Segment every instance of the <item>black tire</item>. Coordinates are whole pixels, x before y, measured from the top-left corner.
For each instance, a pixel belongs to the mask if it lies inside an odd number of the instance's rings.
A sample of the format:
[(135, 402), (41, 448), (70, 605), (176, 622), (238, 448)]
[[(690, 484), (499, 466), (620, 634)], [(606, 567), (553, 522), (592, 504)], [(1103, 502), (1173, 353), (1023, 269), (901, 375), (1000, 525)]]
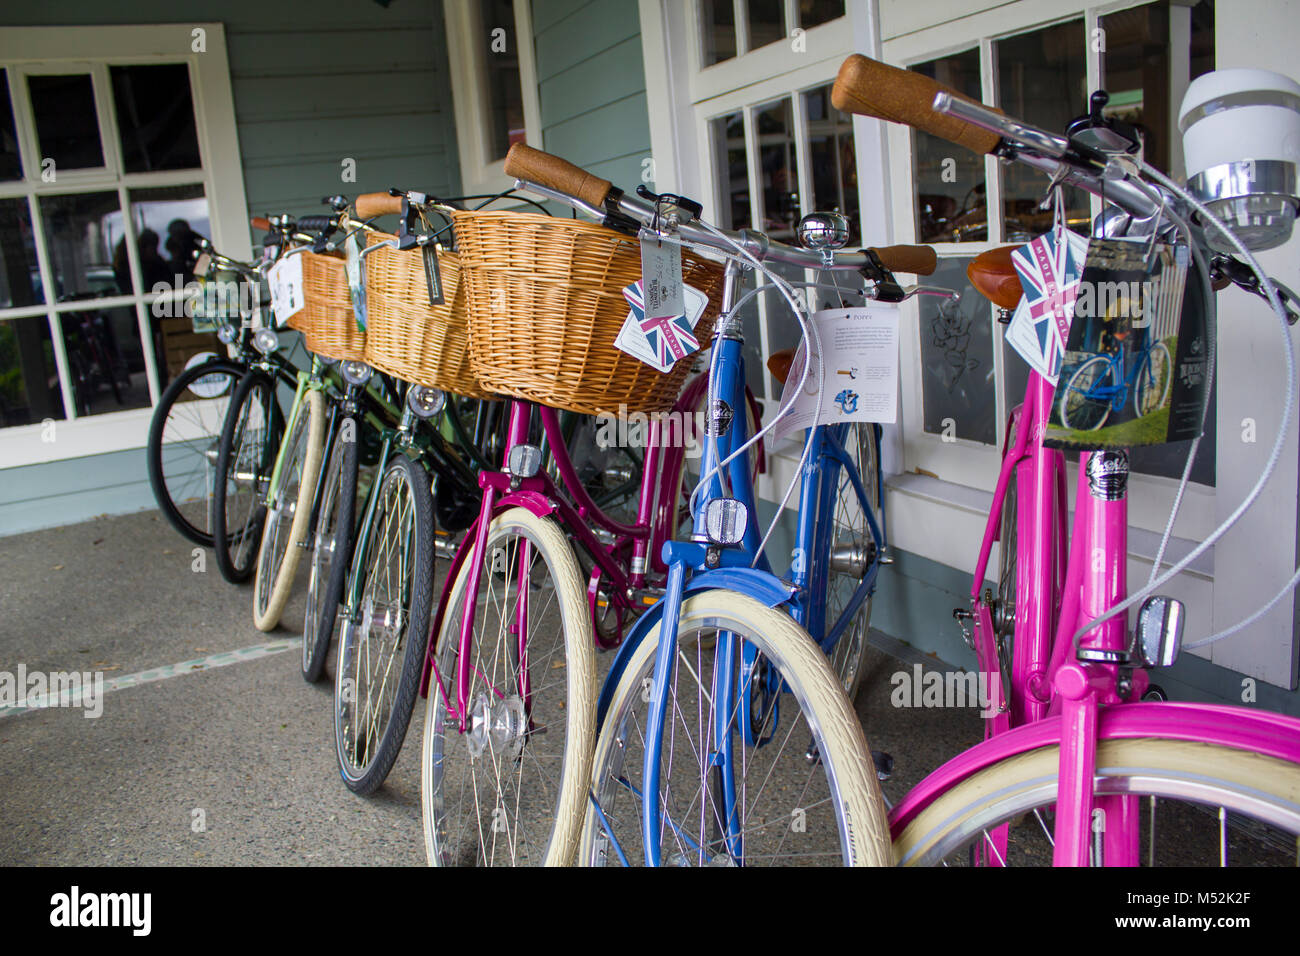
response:
[[(352, 573), (364, 575), (361, 606), (355, 609), (357, 620), (344, 620), (337, 653), (334, 719), (337, 761), (343, 782), (356, 794), (368, 795), (380, 787), (393, 766), (406, 735), (420, 681), (429, 635), (429, 619), (433, 596), (434, 564), (434, 525), (429, 473), (402, 453), (393, 455), (373, 494), (379, 494), (371, 538), (364, 553), (355, 554)], [(393, 550), (386, 543), (390, 508), (395, 507), (401, 525), (402, 499), (410, 496), (410, 540)], [(409, 561), (407, 579), (401, 582), (400, 606), (382, 603), (392, 595), (380, 592), (391, 578), (379, 564), (398, 555), (399, 564)], [(377, 610), (382, 613), (381, 629), (395, 620), (404, 622), (396, 638), (381, 633), (375, 641), (379, 648), (370, 651)], [(371, 686), (377, 676), (381, 680), (377, 690)], [(390, 680), (392, 673), (398, 674), (395, 686)]]
[[(154, 497), (162, 514), (182, 536), (203, 547), (213, 547), (209, 483), (207, 476), (214, 463), (209, 451), (215, 454), (231, 398), (246, 369), (236, 362), (216, 357), (184, 370), (164, 390), (152, 417), (146, 449), (147, 470)], [(207, 375), (224, 376), (229, 379), (224, 390), (210, 405), (193, 402), (190, 386)], [(169, 441), (168, 436), (183, 424), (186, 432), (197, 432), (202, 437), (189, 441)]]
[[(343, 417), (334, 435), (334, 446), (327, 469), (321, 509), (313, 539), (306, 618), (304, 623), (302, 672), (305, 680), (313, 684), (321, 679), (330, 646), (338, 627), (338, 610), (348, 576), (355, 537), (356, 501), (359, 466), (360, 421), (353, 417)], [(349, 434), (353, 440), (343, 440)]]
[[(243, 583), (249, 580), (256, 566), (259, 544), (266, 515), (265, 484), (270, 478), (282, 436), (283, 420), (276, 398), (277, 382), (260, 371), (252, 371), (245, 375), (237, 388), (224, 423), (217, 459), (212, 498), (213, 546), (217, 564), (223, 577), (231, 583)], [(232, 465), (241, 462), (251, 469), (251, 480), (237, 469), (232, 473)], [(250, 418), (265, 424), (260, 431), (247, 429)], [(243, 494), (232, 501), (231, 484), (243, 490)], [(228, 513), (232, 506), (237, 510), (234, 515)]]

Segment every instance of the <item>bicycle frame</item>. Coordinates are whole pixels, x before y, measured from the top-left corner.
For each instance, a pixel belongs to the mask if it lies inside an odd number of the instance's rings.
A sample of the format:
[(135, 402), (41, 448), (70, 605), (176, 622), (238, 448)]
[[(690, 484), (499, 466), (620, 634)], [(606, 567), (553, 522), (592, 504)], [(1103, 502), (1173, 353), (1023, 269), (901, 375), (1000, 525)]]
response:
[[(481, 471), (478, 480), (483, 493), (479, 519), (456, 553), (443, 586), (443, 594), (432, 622), (420, 694), (426, 697), (433, 679), (450, 702), (453, 698), (444, 675), (438, 671), (434, 655), (449, 597), (464, 561), (473, 561), (467, 594), (478, 594), (491, 520), (510, 507), (523, 507), (540, 516), (553, 516), (596, 562), (589, 585), (589, 612), (596, 616), (601, 591), (620, 613), (633, 611), (637, 594), (649, 586), (652, 574), (663, 567), (651, 558), (673, 529), (677, 512), (677, 487), (661, 477), (678, 473), (684, 452), (674, 420), (651, 419), (643, 466), (637, 514), (634, 525), (619, 523), (600, 509), (581, 482), (567, 452), (557, 409), (517, 400), (511, 403), (506, 451), (528, 441), (533, 410), (538, 411), (545, 440), (560, 477), (559, 485), (544, 471), (524, 479), (505, 472)], [(469, 614), (462, 618), (454, 710), (448, 707), (463, 733), (466, 728), (473, 618)], [(614, 536), (614, 544), (606, 545), (592, 528), (593, 524)], [(599, 646), (614, 647), (619, 639), (605, 641), (596, 633)], [(521, 576), (529, 565), (527, 551), (520, 563)], [(519, 615), (527, 615), (527, 600), (520, 600)], [(630, 547), (631, 555), (627, 561), (618, 555)], [(521, 680), (526, 680), (527, 667), (520, 668)], [(519, 650), (526, 660), (526, 647)], [(527, 700), (526, 687), (520, 693)]]
[[(669, 575), (663, 600), (637, 624), (606, 679), (598, 709), (598, 721), (602, 723), (609, 703), (609, 689), (616, 683), (633, 651), (655, 620), (662, 622), (652, 681), (643, 770), (643, 793), (657, 793), (668, 699), (667, 690), (677, 650), (676, 636), (682, 601), (687, 594), (711, 588), (725, 588), (747, 594), (772, 606), (783, 605), (828, 654), (873, 589), (886, 542), (862, 481), (843, 446), (847, 426), (810, 428), (806, 441), (811, 444), (801, 474), (800, 510), (795, 553), (804, 557), (794, 562), (789, 583), (774, 576), (766, 552), (761, 553), (755, 491), (746, 455), (736, 453), (749, 438), (745, 417), (732, 411), (743, 407), (745, 375), (742, 331), (731, 313), (740, 282), (741, 267), (730, 261), (714, 346), (718, 353), (712, 379), (708, 434), (718, 440), (705, 442), (700, 474), (709, 476), (693, 510), (695, 542), (670, 541), (663, 547)], [(876, 545), (873, 559), (838, 621), (826, 628), (824, 599), (829, 570), (831, 522), (827, 516), (836, 492), (840, 467), (846, 469)], [(752, 675), (756, 649), (730, 636), (719, 635), (712, 704), (715, 715), (737, 714), (743, 747), (763, 744), (752, 736), (751, 695), (744, 677), (737, 679), (735, 663), (739, 653), (742, 675)], [(736, 740), (730, 717), (713, 719), (715, 752), (706, 758), (720, 770), (721, 793), (717, 797), (728, 855), (741, 862), (744, 858), (744, 844), (733, 769)], [(739, 547), (721, 549), (704, 545), (704, 510), (709, 500), (725, 496), (741, 501), (747, 508), (748, 522)], [(641, 799), (641, 824), (647, 865), (659, 866), (662, 851), (655, 836), (661, 831), (661, 813), (657, 799)], [(869, 480), (880, 481), (879, 463)], [(766, 688), (777, 696), (781, 687)], [(725, 469), (716, 467), (730, 457)]]

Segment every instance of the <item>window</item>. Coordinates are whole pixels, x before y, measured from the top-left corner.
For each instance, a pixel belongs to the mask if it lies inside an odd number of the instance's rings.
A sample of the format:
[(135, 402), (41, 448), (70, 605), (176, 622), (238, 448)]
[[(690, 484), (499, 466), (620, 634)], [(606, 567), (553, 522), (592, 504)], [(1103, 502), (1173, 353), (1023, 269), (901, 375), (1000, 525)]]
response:
[[(999, 443), (1007, 411), (1021, 400), (1028, 377), (1027, 365), (1004, 343), (992, 309), (967, 283), (963, 270), (976, 253), (996, 245), (1027, 241), (1050, 228), (1051, 212), (1039, 209), (1047, 185), (1042, 175), (1025, 167), (976, 156), (924, 132), (904, 131), (911, 142), (912, 221), (917, 240), (940, 244), (942, 261), (934, 282), (961, 290), (960, 304), (923, 299), (919, 306), (917, 355), (920, 367), (921, 432), (942, 442), (955, 438), (994, 447)], [(991, 37), (964, 49), (911, 63), (910, 68), (1054, 133), (1087, 111), (1090, 90), (1104, 85), (1112, 96), (1105, 112), (1140, 124), (1147, 159), (1167, 171), (1181, 165), (1174, 112), (1189, 79), (1213, 67), (1213, 3), (1205, 0), (1192, 7), (1161, 0), (1098, 16), (1076, 15), (1053, 24)], [(1178, 478), (1188, 447), (1180, 444), (1135, 450), (1132, 461), (1135, 472)], [(1098, 205), (1082, 190), (1065, 190), (1067, 227), (1086, 234)], [(1193, 477), (1200, 484), (1214, 485), (1213, 408)], [(934, 471), (921, 443), (921, 468)]]
[[(90, 32), (63, 28), (10, 29), (0, 39), (0, 443), (7, 466), (144, 445), (151, 407), (172, 377), (197, 353), (221, 348), (213, 335), (195, 335), (189, 319), (154, 315), (158, 289), (186, 283), (197, 237), (209, 237), (232, 256), (250, 255), (222, 28), (204, 24), (204, 53), (194, 50), (193, 27), (107, 27)], [(224, 209), (209, 203), (218, 180), (223, 184)], [(219, 169), (208, 147), (225, 159)]]
[(761, 48), (793, 35), (795, 30), (806, 30), (845, 16), (845, 0), (718, 0), (701, 0), (699, 8), (702, 66), (709, 66)]
[(527, 0), (448, 0), (445, 8), (462, 184), (466, 194), (500, 192), (512, 183), (503, 173), (503, 160), (510, 146), (518, 141), (541, 147), (539, 111), (530, 9)]

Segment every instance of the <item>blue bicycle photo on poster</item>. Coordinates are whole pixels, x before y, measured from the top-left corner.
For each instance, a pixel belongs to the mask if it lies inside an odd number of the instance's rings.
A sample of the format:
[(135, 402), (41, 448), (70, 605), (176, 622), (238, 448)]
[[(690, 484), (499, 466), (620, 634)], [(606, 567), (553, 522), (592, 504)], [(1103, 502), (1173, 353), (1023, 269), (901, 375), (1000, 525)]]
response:
[(1061, 373), (1062, 386), (1058, 385), (1058, 407), (1062, 426), (1077, 431), (1093, 431), (1102, 427), (1113, 413), (1120, 413), (1132, 394), (1133, 418), (1140, 419), (1162, 408), (1168, 400), (1172, 378), (1171, 351), (1164, 340), (1152, 340), (1150, 328), (1117, 327), (1101, 331), (1102, 350), (1074, 367), (1067, 366)]

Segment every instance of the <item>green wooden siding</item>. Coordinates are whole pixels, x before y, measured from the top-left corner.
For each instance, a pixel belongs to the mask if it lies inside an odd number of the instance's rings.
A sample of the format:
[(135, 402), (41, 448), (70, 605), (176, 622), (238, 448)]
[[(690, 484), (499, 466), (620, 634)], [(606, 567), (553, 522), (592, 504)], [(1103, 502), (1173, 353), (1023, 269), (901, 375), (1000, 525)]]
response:
[[(289, 212), (300, 215), (323, 212), (319, 199), (333, 193), (355, 194), (399, 185), (445, 195), (459, 192), (460, 178), (442, 0), (396, 0), (387, 9), (370, 0), (324, 3), (301, 0), (193, 0), (182, 7), (160, 0), (132, 0), (114, 5), (96, 0), (44, 0), (40, 3), (7, 5), (0, 13), (0, 30), (5, 26), (86, 26), (216, 21), (224, 25), (245, 188), (250, 213)], [(121, 513), (153, 507), (142, 448), (0, 471), (0, 535), (69, 523), (108, 513)], [(342, 160), (356, 159), (356, 183), (342, 182)]]
[[(441, 0), (400, 0), (385, 8), (370, 0), (324, 3), (307, 0), (191, 0), (182, 11), (172, 2), (141, 0), (110, 4), (97, 0), (45, 0), (41, 3), (7, 6), (0, 14), (0, 26), (59, 26), (219, 22), (224, 25), (247, 200), (252, 212), (318, 213), (323, 195), (381, 190), (397, 184), (449, 195), (459, 189), (460, 178)], [(342, 160), (356, 159), (356, 183), (342, 182)]]
[(533, 0), (532, 10), (541, 118), (545, 148), (628, 190), (641, 182), (645, 162), (650, 156), (650, 138), (637, 0)]

